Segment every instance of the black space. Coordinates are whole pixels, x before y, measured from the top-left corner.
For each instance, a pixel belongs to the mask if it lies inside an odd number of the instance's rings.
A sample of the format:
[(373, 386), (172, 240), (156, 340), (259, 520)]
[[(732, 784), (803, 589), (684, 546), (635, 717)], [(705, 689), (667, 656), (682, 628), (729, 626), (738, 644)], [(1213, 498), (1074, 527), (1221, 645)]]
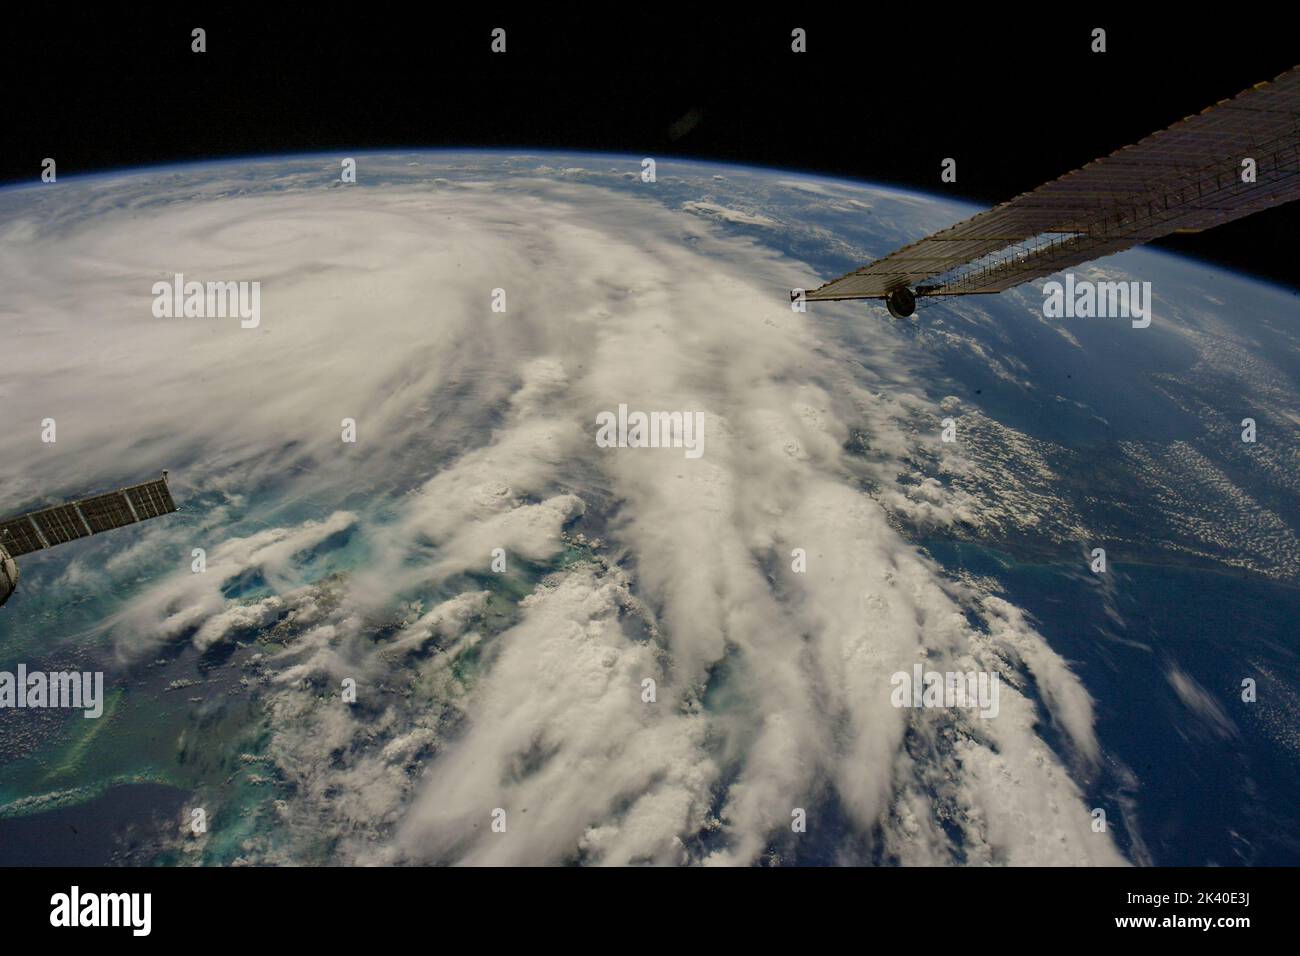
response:
[[(41, 4), (8, 10), (0, 54), (5, 96), (0, 182), (33, 181), (45, 156), (57, 159), (59, 174), (220, 156), (412, 146), (505, 146), (707, 158), (892, 182), (993, 204), (1061, 174), (1300, 63), (1295, 33), (1261, 12), (1178, 19), (1169, 7), (1142, 14), (1130, 6), (1064, 11), (1041, 4), (952, 14), (944, 5), (838, 6), (819, 11), (754, 7), (714, 13), (699, 5), (617, 4), (586, 13), (445, 12), (439, 7), (302, 6), (244, 14), (209, 5), (165, 14), (73, 14)], [(1170, 238), (1159, 245), (1300, 285), (1293, 244), (1300, 215), (1296, 203), (1199, 235)], [(488, 35), (496, 25), (507, 29), (508, 53), (492, 55)], [(1108, 29), (1108, 53), (1090, 53), (1090, 32), (1096, 25)], [(809, 53), (790, 53), (790, 30), (807, 29)], [(940, 160), (957, 159), (958, 183), (940, 183)], [(207, 53), (190, 53), (190, 29), (207, 29)]]

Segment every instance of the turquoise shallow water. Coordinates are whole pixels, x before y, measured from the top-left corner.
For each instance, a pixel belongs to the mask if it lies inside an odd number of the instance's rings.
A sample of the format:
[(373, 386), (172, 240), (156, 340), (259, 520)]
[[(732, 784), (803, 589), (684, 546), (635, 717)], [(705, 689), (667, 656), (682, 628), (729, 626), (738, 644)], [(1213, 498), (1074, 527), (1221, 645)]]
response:
[[(975, 454), (1008, 470), (974, 490), (1009, 513), (1005, 527), (918, 538), (947, 570), (983, 576), (1034, 617), (1047, 642), (1070, 661), (1096, 703), (1102, 772), (1080, 782), (1090, 805), (1105, 807), (1120, 845), (1135, 862), (1237, 864), (1300, 861), (1300, 773), (1295, 554), (1287, 535), (1298, 527), (1291, 476), (1297, 443), (1286, 378), (1298, 378), (1294, 297), (1282, 290), (1154, 253), (1140, 251), (1122, 261), (1155, 277), (1161, 298), (1153, 335), (1139, 339), (1094, 322), (1057, 329), (1040, 322), (1032, 289), (972, 302), (928, 303), (916, 323), (893, 329), (928, 358), (917, 380), (934, 402), (953, 395), (970, 422), (981, 415), (1002, 425)], [(110, 676), (111, 706), (98, 723), (58, 717), (0, 732), (0, 819), (16, 848), (83, 812), (95, 827), (149, 833), (155, 819), (172, 819), (178, 795), (214, 804), (214, 835), (199, 852), (162, 850), (159, 862), (233, 863), (247, 839), (276, 843), (275, 801), (297, 796), (262, 760), (269, 732), (262, 699), (245, 685), (253, 655), (280, 650), (285, 635), (250, 627), (202, 654), (188, 645), (192, 630), (136, 660), (119, 659), (105, 624), (182, 566), (196, 537), (217, 541), (353, 511), (359, 522), (312, 547), (281, 579), (251, 571), (225, 583), (222, 597), (240, 604), (366, 570), (403, 494), (483, 440), (504, 418), (500, 406), (479, 402), (497, 370), (479, 382), (458, 380), (403, 415), (429, 425), (428, 439), (410, 443), (386, 475), (365, 474), (364, 458), (341, 469), (350, 480), (325, 482), (327, 463), (295, 459), (291, 441), (271, 452), (272, 467), (233, 497), (212, 489), (193, 460), (168, 460), (183, 511), (163, 522), (24, 558), (22, 590), (0, 618), (0, 666), (104, 668)], [(567, 157), (546, 175), (649, 198), (676, 212), (701, 199), (749, 217), (709, 220), (719, 231), (806, 263), (826, 278), (968, 212), (957, 204), (816, 179), (789, 186), (787, 173), (688, 163), (663, 164), (661, 188), (649, 193), (622, 168), (627, 158)], [(412, 155), (389, 164), (370, 185), (436, 180), (527, 193), (512, 177), (535, 177), (538, 160), (492, 154)], [(429, 606), (465, 590), (491, 589), (484, 628), (495, 635), (519, 617), (516, 605), (546, 572), (585, 555), (573, 546), (548, 565), (517, 562), (509, 579), (467, 574), (396, 597)], [(772, 847), (794, 862), (886, 861), (868, 834), (853, 833), (834, 793), (818, 792), (814, 806), (826, 825), (808, 840)], [(302, 157), (253, 165), (179, 168), (163, 176), (201, 191), (207, 173), (222, 172), (251, 190), (292, 191), (319, 176), (320, 161)], [(602, 536), (619, 502), (579, 464), (561, 467), (556, 484), (589, 502), (583, 529)], [(866, 305), (848, 319), (808, 316), (826, 340), (843, 346), (882, 317)], [(113, 211), (110, 177), (97, 180), (84, 208), (48, 209), (52, 226), (73, 229), (81, 218)], [(1084, 542), (1064, 537), (1083, 524), (1111, 549), (1107, 586), (1081, 569)], [(743, 692), (722, 660), (703, 700), (708, 711), (744, 708)], [(400, 607), (365, 609), (374, 644), (393, 638)], [(1244, 450), (1233, 430), (1247, 412), (1259, 417), (1266, 442)], [(491, 641), (460, 658), (456, 673), (469, 679), (492, 663)], [(25, 202), (51, 203), (47, 195), (3, 191), (0, 216)], [(77, 475), (80, 493), (138, 475)], [(744, 757), (727, 754), (715, 812)], [(1240, 703), (1238, 682), (1249, 675), (1259, 682), (1259, 704)], [(333, 846), (325, 833), (301, 857), (328, 861)], [(410, 564), (436, 560), (439, 543), (430, 540), (407, 557)], [(132, 201), (147, 215), (158, 184), (138, 187)], [(725, 843), (725, 834), (705, 832), (692, 841), (702, 853)], [(100, 842), (86, 844), (85, 862), (103, 862), (113, 855)], [(1283, 528), (1254, 526), (1247, 518), (1270, 508)], [(874, 372), (882, 360), (864, 347), (861, 367)], [(407, 159), (444, 166), (405, 173)], [(1174, 334), (1173, 328), (1192, 328), (1205, 339)], [(1250, 340), (1246, 348), (1216, 322)], [(786, 291), (768, 289), (783, 309)]]

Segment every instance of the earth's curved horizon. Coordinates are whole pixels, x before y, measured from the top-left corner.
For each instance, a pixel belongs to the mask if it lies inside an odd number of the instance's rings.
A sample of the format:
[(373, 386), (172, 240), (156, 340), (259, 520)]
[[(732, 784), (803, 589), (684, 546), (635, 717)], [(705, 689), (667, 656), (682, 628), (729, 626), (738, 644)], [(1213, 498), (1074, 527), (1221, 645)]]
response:
[[(190, 159), (88, 169), (59, 174), (59, 183), (75, 183), (197, 168), (293, 160), (317, 160), (334, 164), (341, 156), (358, 157), (426, 156), (571, 157), (593, 160), (628, 162), (634, 158), (627, 154), (594, 150), (576, 150), (497, 147), (417, 147), (402, 148), (369, 148), (362, 150), (327, 150), (315, 149), (287, 152), (259, 152), (213, 158)], [(925, 190), (906, 184), (817, 171), (802, 170), (696, 156), (674, 155), (662, 161), (675, 164), (728, 168), (751, 173), (775, 174), (911, 195), (975, 213), (988, 207), (967, 195), (949, 196), (935, 190)], [(1198, 254), (1172, 250), (1156, 244), (1142, 247), (1144, 252), (1190, 263), (1298, 295), (1300, 290), (1284, 281), (1220, 263)], [(9, 190), (39, 190), (49, 185), (36, 180), (11, 180), (0, 182), (0, 193)]]
[[(1300, 861), (1300, 683), (1294, 622), (1300, 619), (1300, 355), (1294, 291), (1176, 254), (1140, 249), (1076, 268), (1082, 278), (1151, 281), (1154, 321), (1044, 318), (1040, 281), (994, 297), (928, 302), (911, 322), (892, 322), (877, 304), (789, 304), (789, 289), (812, 287), (979, 209), (937, 196), (816, 174), (664, 158), (645, 182), (640, 157), (536, 150), (419, 150), (355, 152), (356, 183), (340, 180), (341, 153), (246, 157), (92, 173), (0, 189), (0, 278), (6, 290), (2, 515), (169, 472), (180, 514), (20, 558), (23, 580), (0, 614), (0, 669), (103, 670), (109, 691), (102, 717), (9, 711), (0, 728), (0, 862), (626, 864), (1294, 864)], [(260, 283), (258, 319), (158, 316), (155, 287), (173, 278)], [(996, 677), (996, 707), (899, 706), (896, 676), (916, 669)], [(700, 416), (699, 448), (605, 447), (598, 423), (631, 410)], [(76, 845), (61, 835), (72, 821), (100, 834)]]

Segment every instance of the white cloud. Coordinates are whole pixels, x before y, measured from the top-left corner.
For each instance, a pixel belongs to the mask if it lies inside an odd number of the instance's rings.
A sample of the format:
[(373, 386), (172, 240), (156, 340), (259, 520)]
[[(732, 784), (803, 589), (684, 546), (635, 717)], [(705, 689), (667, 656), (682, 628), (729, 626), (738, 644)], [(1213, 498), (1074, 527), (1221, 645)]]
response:
[[(262, 622), (285, 619), (284, 650), (259, 662), (274, 735), (267, 755), (299, 793), (281, 812), (289, 835), (333, 829), (339, 859), (497, 863), (754, 862), (788, 831), (792, 807), (814, 807), (830, 787), (859, 834), (880, 826), (887, 850), (908, 861), (1119, 862), (1108, 836), (1092, 834), (1077, 784), (1037, 732), (1040, 718), (1058, 722), (1082, 763), (1097, 759), (1090, 701), (1075, 677), (1017, 610), (952, 584), (893, 527), (891, 510), (942, 523), (975, 516), (976, 503), (934, 484), (900, 486), (912, 455), (934, 454), (940, 408), (923, 395), (912, 345), (883, 323), (840, 330), (847, 309), (792, 314), (785, 290), (808, 285), (809, 269), (679, 210), (571, 178), (344, 189), (291, 188), (270, 194), (160, 203), (156, 190), (195, 191), (156, 182), (87, 220), (12, 221), (0, 236), (0, 283), (23, 320), (6, 342), (14, 381), (3, 397), (13, 421), (60, 418), (60, 444), (44, 453), (20, 428), (0, 436), (0, 457), (33, 462), (16, 497), (41, 484), (73, 486), (87, 477), (170, 468), (182, 504), (209, 494), (263, 529), (243, 532), (178, 524), (167, 532), (176, 548), (208, 547), (207, 574), (180, 567), (129, 601), (114, 631), (126, 655), (184, 635), (205, 647)], [(888, 676), (915, 663), (1005, 673), (1001, 717), (988, 721), (890, 706)], [(262, 326), (254, 332), (220, 320), (156, 320), (149, 314), (149, 284), (170, 273), (263, 283)], [(692, 462), (676, 450), (596, 448), (594, 416), (619, 405), (705, 413), (705, 456)], [(608, 547), (565, 564), (520, 603), (500, 634), (482, 627), (491, 549), (534, 563), (555, 560), (575, 519)], [(342, 532), (359, 534), (364, 555), (339, 584), (311, 583), (312, 551)], [(406, 615), (392, 640), (375, 644), (367, 629), (419, 590), (462, 589)], [(360, 711), (337, 703), (311, 682), (354, 674), (369, 695)], [(227, 595), (222, 586), (256, 570), (271, 592), (252, 602)], [(940, 823), (940, 806), (960, 811), (961, 847)], [(870, 438), (865, 458), (843, 450), (853, 431)], [(358, 444), (340, 442), (341, 418), (358, 420)], [(491, 312), (491, 289), (506, 288), (508, 312)], [(791, 573), (791, 549), (807, 551), (808, 572)], [(469, 673), (454, 666), (469, 647), (482, 653)], [(491, 832), (491, 810), (507, 810), (507, 833)], [(641, 701), (643, 679), (657, 680), (658, 701)], [(290, 852), (250, 843), (252, 857)], [(267, 502), (305, 503), (311, 516)]]

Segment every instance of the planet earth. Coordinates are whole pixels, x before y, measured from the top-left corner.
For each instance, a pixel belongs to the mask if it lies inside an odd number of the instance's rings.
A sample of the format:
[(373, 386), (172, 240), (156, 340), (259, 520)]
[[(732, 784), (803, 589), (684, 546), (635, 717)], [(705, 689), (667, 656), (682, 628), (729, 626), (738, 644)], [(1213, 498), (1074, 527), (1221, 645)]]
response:
[[(1294, 865), (1300, 862), (1300, 311), (1295, 291), (1156, 250), (1136, 250), (1076, 268), (1076, 279), (1151, 282), (1152, 322), (1044, 315), (1042, 280), (995, 296), (923, 299), (911, 319), (893, 320), (879, 302), (791, 302), (791, 291), (814, 287), (979, 210), (952, 198), (789, 171), (618, 155), (415, 151), (229, 160), (80, 176), (0, 189), (0, 284), (4, 285), (0, 514), (9, 515), (168, 474), (178, 513), (20, 557), (21, 581), (0, 615), (0, 671), (102, 672), (104, 712), (0, 709), (0, 864)], [(258, 284), (258, 319), (157, 309), (158, 290), (182, 281)], [(978, 675), (992, 700), (921, 694), (931, 675)]]

